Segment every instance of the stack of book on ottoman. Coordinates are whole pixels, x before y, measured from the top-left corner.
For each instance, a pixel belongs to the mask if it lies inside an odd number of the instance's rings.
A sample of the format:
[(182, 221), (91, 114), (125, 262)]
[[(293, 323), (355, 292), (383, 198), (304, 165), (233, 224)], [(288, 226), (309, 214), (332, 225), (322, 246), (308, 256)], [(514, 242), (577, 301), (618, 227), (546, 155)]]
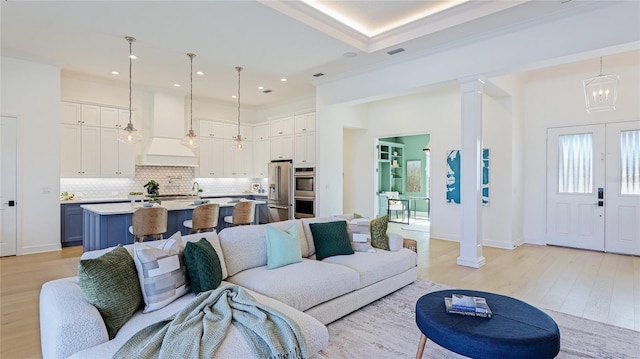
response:
[(487, 318), (492, 318), (492, 312), (487, 303), (485, 298), (479, 297), (475, 297), (459, 294), (452, 294), (452, 297), (444, 297), (446, 312), (449, 313)]

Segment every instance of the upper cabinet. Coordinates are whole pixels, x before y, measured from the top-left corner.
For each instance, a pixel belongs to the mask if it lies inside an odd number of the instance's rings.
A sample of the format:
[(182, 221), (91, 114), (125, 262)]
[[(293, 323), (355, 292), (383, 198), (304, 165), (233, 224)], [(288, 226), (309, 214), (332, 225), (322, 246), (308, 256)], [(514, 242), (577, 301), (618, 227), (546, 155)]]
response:
[(200, 130), (198, 134), (202, 137), (210, 137), (224, 139), (224, 124), (220, 122), (216, 122), (207, 120), (199, 120), (199, 126)]
[(315, 111), (310, 113), (302, 114), (294, 116), (295, 128), (295, 133), (315, 132), (316, 128), (316, 124)]
[(93, 126), (100, 126), (100, 106), (83, 104), (81, 106), (81, 121), (82, 125)]
[(294, 125), (293, 116), (277, 119), (269, 121), (270, 131), (270, 137), (275, 137), (291, 135), (294, 133)]
[[(234, 140), (238, 133), (238, 124), (224, 123), (224, 138), (230, 140)], [(239, 130), (243, 141), (253, 141), (253, 128), (250, 126), (241, 124)]]
[[(100, 106), (100, 126), (104, 128), (109, 128), (124, 129), (128, 125), (129, 119), (129, 109), (120, 109), (108, 107), (104, 107)], [(132, 111), (131, 116), (131, 121), (136, 128), (135, 111)]]
[(267, 140), (269, 139), (270, 129), (269, 124), (267, 121), (266, 123), (262, 123), (255, 126), (254, 125), (253, 132), (253, 140), (256, 141), (260, 141)]

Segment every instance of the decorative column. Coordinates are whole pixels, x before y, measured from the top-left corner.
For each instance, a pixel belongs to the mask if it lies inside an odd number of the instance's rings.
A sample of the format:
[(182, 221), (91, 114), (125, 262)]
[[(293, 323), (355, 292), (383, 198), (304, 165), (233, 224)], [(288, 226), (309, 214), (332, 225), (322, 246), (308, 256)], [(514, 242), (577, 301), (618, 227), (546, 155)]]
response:
[(482, 254), (482, 194), (481, 190), (482, 172), (482, 98), (485, 81), (477, 76), (460, 79), (461, 87), (462, 110), (461, 129), (461, 171), (460, 175), (461, 183), (461, 224), (460, 255), (457, 259), (457, 265), (479, 268), (485, 264), (485, 259)]

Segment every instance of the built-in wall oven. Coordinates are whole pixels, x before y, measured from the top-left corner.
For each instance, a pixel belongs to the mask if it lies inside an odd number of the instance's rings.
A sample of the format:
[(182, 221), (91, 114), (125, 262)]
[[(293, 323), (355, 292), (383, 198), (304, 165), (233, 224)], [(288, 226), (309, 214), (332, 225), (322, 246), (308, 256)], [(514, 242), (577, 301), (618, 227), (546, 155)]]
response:
[(315, 189), (316, 185), (315, 168), (311, 167), (294, 168), (294, 218), (310, 218), (315, 217)]

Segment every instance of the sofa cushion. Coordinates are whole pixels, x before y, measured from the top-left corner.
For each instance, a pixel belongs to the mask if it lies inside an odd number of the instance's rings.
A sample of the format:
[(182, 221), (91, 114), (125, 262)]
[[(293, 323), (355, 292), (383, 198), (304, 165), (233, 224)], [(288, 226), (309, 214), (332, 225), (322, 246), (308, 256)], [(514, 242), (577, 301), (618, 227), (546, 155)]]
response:
[(371, 245), (375, 248), (386, 250), (390, 250), (386, 233), (388, 225), (388, 214), (374, 219), (370, 222), (371, 237)]
[(266, 266), (258, 267), (243, 271), (227, 279), (229, 281), (283, 302), (299, 310), (304, 311), (316, 305), (353, 291), (359, 287), (359, 274), (348, 267), (304, 258), (301, 262), (269, 270)]
[(133, 259), (127, 250), (121, 246), (117, 246), (116, 248), (95, 259), (80, 260), (78, 268), (79, 284), (85, 298), (88, 302), (97, 308), (105, 322), (110, 340), (114, 338), (119, 330), (133, 315), (143, 303), (141, 290), (135, 265)]
[(284, 231), (270, 225), (266, 225), (267, 251), (267, 266), (269, 269), (273, 269), (290, 264), (296, 263), (302, 260), (300, 245), (300, 242), (298, 238), (299, 230), (299, 226), (294, 225), (286, 231)]
[(359, 274), (359, 285), (358, 289), (365, 287), (390, 277), (404, 272), (416, 266), (417, 260), (416, 254), (412, 251), (407, 249), (403, 249), (394, 252), (377, 249), (375, 253), (358, 252), (351, 256), (337, 256), (324, 259), (323, 262), (341, 265), (352, 269)]
[(184, 251), (184, 255), (192, 291), (196, 294), (217, 288), (220, 284), (222, 280), (222, 271), (219, 258), (213, 246), (204, 238), (196, 242), (188, 242), (185, 247)]
[[(241, 226), (225, 228), (218, 234), (220, 239), (222, 249), (224, 254), (228, 275), (231, 276), (241, 271), (252, 268), (267, 265), (266, 225), (252, 225), (250, 226)], [(302, 226), (300, 220), (289, 220), (287, 221), (269, 223), (273, 227), (284, 230), (294, 226)], [(301, 228), (299, 227), (298, 234), (298, 238), (301, 244), (301, 253), (304, 258), (308, 255), (308, 248), (307, 241)]]
[(184, 262), (183, 247), (180, 237), (175, 238), (173, 236), (165, 241), (162, 247), (157, 248), (144, 243), (134, 243), (134, 259), (145, 305), (144, 312), (147, 313), (162, 308), (181, 296), (189, 292), (190, 290), (187, 274), (187, 270)]
[(310, 224), (310, 228), (313, 236), (313, 240), (316, 251), (316, 258), (319, 260), (332, 256), (339, 255), (349, 255), (354, 253), (347, 231), (346, 221), (333, 221), (335, 222), (317, 223)]

